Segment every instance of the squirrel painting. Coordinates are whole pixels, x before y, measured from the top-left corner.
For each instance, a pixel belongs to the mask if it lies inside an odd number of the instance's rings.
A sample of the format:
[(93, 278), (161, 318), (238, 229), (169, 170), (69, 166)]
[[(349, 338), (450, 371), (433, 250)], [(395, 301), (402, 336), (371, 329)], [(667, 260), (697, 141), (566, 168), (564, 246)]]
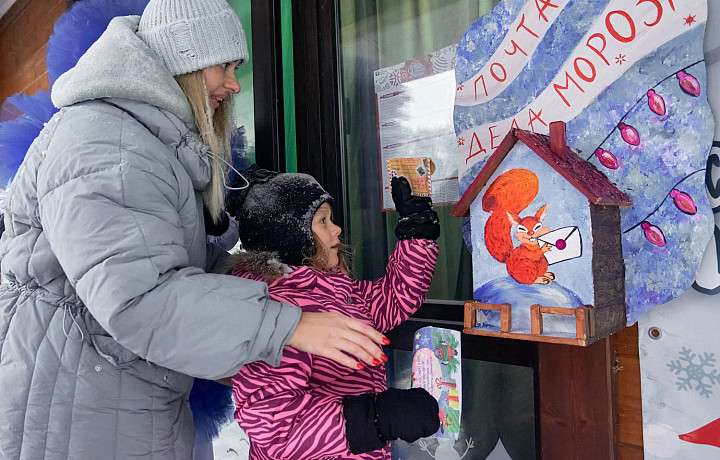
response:
[[(551, 231), (542, 224), (546, 214), (546, 205), (544, 205), (533, 215), (521, 217), (520, 213), (530, 205), (537, 195), (539, 184), (537, 176), (531, 171), (524, 169), (512, 169), (500, 175), (488, 188), (482, 199), (483, 210), (492, 213), (485, 224), (484, 235), (485, 245), (492, 257), (505, 265), (510, 276), (521, 284), (549, 284), (556, 276), (548, 270), (548, 262), (544, 255), (552, 248), (547, 244), (540, 246), (537, 238)], [(521, 244), (515, 248), (513, 243), (512, 234), (513, 228), (516, 228), (515, 236)]]

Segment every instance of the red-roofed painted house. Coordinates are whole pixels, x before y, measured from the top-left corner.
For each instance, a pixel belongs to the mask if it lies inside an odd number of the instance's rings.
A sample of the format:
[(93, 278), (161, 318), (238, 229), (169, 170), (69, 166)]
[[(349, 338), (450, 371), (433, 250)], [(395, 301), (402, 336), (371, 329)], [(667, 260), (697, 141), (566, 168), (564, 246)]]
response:
[(475, 302), (467, 303), (465, 330), (470, 333), (585, 345), (625, 327), (625, 268), (622, 250), (620, 208), (633, 206), (631, 200), (591, 163), (566, 145), (565, 122), (552, 122), (549, 136), (519, 129), (510, 130), (451, 212), (454, 217), (470, 216), (472, 229), (473, 277)]

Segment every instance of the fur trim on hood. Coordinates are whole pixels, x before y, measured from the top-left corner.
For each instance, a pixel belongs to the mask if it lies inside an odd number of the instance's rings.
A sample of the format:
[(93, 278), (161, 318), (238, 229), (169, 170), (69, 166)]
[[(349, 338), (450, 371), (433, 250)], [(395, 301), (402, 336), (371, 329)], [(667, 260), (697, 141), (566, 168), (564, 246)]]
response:
[(277, 253), (273, 252), (253, 251), (243, 251), (231, 255), (226, 259), (223, 272), (227, 274), (234, 274), (238, 273), (246, 274), (270, 284), (280, 278), (286, 277), (292, 270), (288, 265), (281, 262)]

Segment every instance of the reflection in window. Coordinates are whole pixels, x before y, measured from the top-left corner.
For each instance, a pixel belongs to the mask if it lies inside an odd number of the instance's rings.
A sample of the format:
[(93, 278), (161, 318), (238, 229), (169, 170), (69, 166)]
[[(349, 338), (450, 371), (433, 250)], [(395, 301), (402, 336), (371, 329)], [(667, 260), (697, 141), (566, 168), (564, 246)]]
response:
[[(409, 83), (419, 91), (425, 90), (428, 99), (439, 98), (437, 105), (422, 99), (415, 99), (400, 110), (415, 117), (414, 132), (404, 126), (396, 132), (402, 135), (411, 134), (424, 140), (408, 148), (404, 154), (415, 156), (430, 156), (441, 170), (457, 160), (452, 118), (454, 76), (452, 72), (452, 62), (432, 54), (456, 45), (464, 32), (476, 19), (490, 10), (498, 2), (493, 0), (428, 0), (344, 0), (339, 3), (341, 88), (345, 104), (342, 111), (344, 117), (345, 153), (349, 197), (346, 235), (355, 252), (354, 271), (357, 278), (370, 279), (382, 276), (388, 256), (395, 246), (394, 228), (397, 222), (397, 212), (383, 210), (383, 182), (387, 183), (387, 167), (382, 160), (379, 146), (378, 103), (376, 96), (376, 71), (409, 61), (425, 59), (427, 66), (436, 66), (433, 71), (449, 71), (444, 75), (434, 74), (431, 79)], [(467, 300), (472, 298), (471, 256), (462, 239), (462, 220), (450, 217), (451, 204), (435, 207), (441, 219), (440, 256), (428, 298), (451, 300)], [(429, 129), (437, 139), (431, 142), (417, 132), (421, 129)], [(422, 117), (422, 113), (435, 107), (444, 107), (439, 113)], [(457, 185), (454, 190), (447, 193), (457, 199)], [(415, 66), (404, 73), (406, 77), (419, 67)], [(443, 91), (444, 85), (451, 85), (449, 91)], [(436, 203), (444, 201), (433, 195)], [(448, 76), (444, 82), (436, 81)]]
[[(532, 368), (494, 363), (471, 359), (462, 359), (462, 415), (458, 440), (427, 438), (411, 444), (401, 441), (393, 442), (392, 460), (411, 460), (430, 459), (434, 455), (436, 460), (458, 459), (467, 451), (464, 459), (523, 460), (535, 459), (534, 384)], [(387, 365), (388, 387), (410, 388), (412, 352), (395, 350), (389, 356)]]

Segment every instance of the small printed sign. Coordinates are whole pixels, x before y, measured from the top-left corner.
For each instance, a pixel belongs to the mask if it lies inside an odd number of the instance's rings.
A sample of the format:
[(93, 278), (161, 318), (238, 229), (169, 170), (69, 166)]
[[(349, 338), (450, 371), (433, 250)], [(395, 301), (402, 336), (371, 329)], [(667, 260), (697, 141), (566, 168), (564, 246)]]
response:
[(417, 330), (414, 337), (411, 385), (414, 388), (424, 388), (438, 401), (441, 423), (440, 429), (431, 437), (458, 439), (460, 426), (462, 403), (462, 385), (460, 332), (453, 330), (429, 326)]

